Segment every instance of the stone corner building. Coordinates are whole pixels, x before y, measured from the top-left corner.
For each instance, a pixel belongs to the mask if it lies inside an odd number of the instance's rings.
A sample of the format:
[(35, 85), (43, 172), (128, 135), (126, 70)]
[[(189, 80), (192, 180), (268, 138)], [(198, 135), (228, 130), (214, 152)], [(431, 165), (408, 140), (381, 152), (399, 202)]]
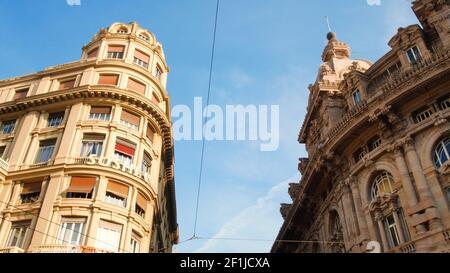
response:
[[(305, 144), (309, 157), (300, 159), (299, 167), (302, 177), (300, 183), (291, 183), (289, 190), (293, 204), (282, 204), (281, 212), (285, 221), (272, 248), (272, 252), (367, 252), (367, 244), (371, 241), (379, 241), (382, 252), (450, 252), (450, 215), (449, 211), (450, 185), (450, 7), (449, 0), (417, 0), (412, 2), (412, 7), (422, 26), (417, 24), (398, 29), (398, 33), (389, 41), (390, 51), (373, 64), (364, 60), (350, 60), (350, 47), (337, 39), (334, 33), (328, 33), (328, 43), (322, 55), (323, 63), (320, 67), (316, 82), (310, 86), (309, 103), (305, 120), (299, 135), (299, 142)], [(289, 240), (307, 241), (303, 243), (288, 242)]]
[(105, 29), (101, 29), (83, 49), (80, 60), (47, 68), (36, 73), (0, 81), (0, 253), (37, 252), (81, 252), (86, 253), (109, 252), (170, 252), (178, 239), (174, 179), (174, 156), (169, 99), (166, 87), (168, 69), (162, 47), (153, 34), (134, 22), (129, 24), (115, 23)]

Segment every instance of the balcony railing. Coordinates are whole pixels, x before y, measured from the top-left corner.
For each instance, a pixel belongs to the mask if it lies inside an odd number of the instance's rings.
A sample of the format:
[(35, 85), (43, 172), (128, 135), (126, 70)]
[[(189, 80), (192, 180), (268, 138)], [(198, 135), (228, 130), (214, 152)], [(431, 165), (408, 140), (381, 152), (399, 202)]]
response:
[(401, 252), (404, 253), (415, 253), (416, 251), (415, 245), (412, 241), (412, 243), (407, 244), (401, 247), (400, 248)]
[(29, 252), (36, 253), (111, 253), (113, 252), (109, 251), (106, 250), (88, 246), (66, 245), (42, 245), (44, 246), (39, 246), (33, 249)]
[(0, 168), (5, 169), (3, 170), (8, 171), (9, 166), (8, 162), (7, 162), (1, 158), (0, 159)]
[(16, 247), (9, 247), (5, 248), (1, 248), (0, 250), (0, 253), (24, 253), (24, 250), (20, 248)]

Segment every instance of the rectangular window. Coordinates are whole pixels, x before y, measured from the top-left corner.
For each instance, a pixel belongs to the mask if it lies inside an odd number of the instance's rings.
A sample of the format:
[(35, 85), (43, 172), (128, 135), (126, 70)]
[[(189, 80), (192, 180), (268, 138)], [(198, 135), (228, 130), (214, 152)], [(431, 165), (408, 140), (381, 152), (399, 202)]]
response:
[(421, 59), (421, 55), (420, 51), (417, 46), (414, 46), (407, 50), (407, 55), (409, 62), (413, 65), (417, 64)]
[(368, 147), (369, 145), (369, 150), (372, 151), (379, 147), (381, 145), (382, 141), (380, 137), (376, 136), (370, 140), (369, 139)]
[(6, 149), (6, 146), (0, 146), (0, 158), (4, 159), (2, 158), (4, 158), (4, 154)]
[(52, 158), (56, 142), (56, 139), (47, 139), (49, 140), (44, 140), (40, 141), (38, 152), (36, 158), (35, 163), (43, 163), (47, 162)]
[(23, 249), (25, 245), (25, 240), (30, 229), (29, 230), (31, 222), (32, 221), (23, 221), (21, 222), (13, 222), (12, 224), (10, 233), (8, 238), (7, 247), (16, 247), (21, 248)]
[(149, 125), (147, 125), (146, 136), (148, 139), (149, 140), (152, 142), (153, 142), (154, 135), (154, 131), (153, 128)]
[(125, 207), (126, 207), (126, 200), (128, 196), (128, 191), (129, 187), (121, 183), (113, 181), (108, 181), (108, 183), (105, 198), (105, 202), (107, 202), (118, 206)]
[(82, 245), (84, 241), (84, 237), (83, 235), (85, 226), (86, 218), (66, 218), (62, 217), (62, 223), (57, 240), (57, 244), (68, 245)]
[(100, 157), (102, 153), (103, 144), (105, 136), (100, 134), (84, 134), (82, 142), (81, 154), (79, 155), (82, 157), (86, 157), (93, 156)]
[(96, 120), (109, 121), (111, 116), (111, 107), (95, 106), (91, 106), (89, 117), (90, 120)]
[(361, 101), (361, 95), (359, 90), (357, 88), (352, 94), (354, 105), (358, 105)]
[(33, 182), (31, 183), (24, 183), (22, 189), (22, 191), (20, 195), (21, 204), (32, 203), (38, 201), (40, 194), (41, 190), (42, 182)]
[(59, 90), (64, 90), (72, 88), (76, 85), (75, 84), (76, 79), (70, 79), (72, 80), (69, 80), (61, 81), (59, 87), (58, 91)]
[(399, 245), (400, 243), (399, 235), (398, 232), (397, 227), (393, 216), (392, 214), (388, 216), (387, 216), (385, 220), (385, 224), (386, 232), (389, 241), (390, 247), (395, 247)]
[(139, 129), (140, 117), (141, 116), (136, 115), (125, 110), (122, 110), (121, 119), (121, 123), (126, 126), (132, 129), (137, 130)]
[(0, 130), (2, 134), (11, 134), (15, 128), (16, 120), (9, 120), (1, 123)]
[(353, 155), (355, 162), (358, 162), (363, 159), (366, 153), (364, 149), (363, 148), (359, 148)]
[(139, 253), (140, 251), (140, 244), (141, 240), (140, 236), (139, 236), (133, 232), (133, 234), (131, 238), (130, 245), (130, 249), (131, 253)]
[(143, 95), (145, 95), (146, 87), (146, 85), (138, 81), (131, 78), (128, 79), (128, 84), (127, 88), (131, 90), (135, 91)]
[(161, 80), (162, 74), (162, 69), (158, 66), (160, 65), (157, 65), (155, 71), (155, 77), (159, 80)]
[(125, 165), (132, 165), (133, 160), (135, 152), (135, 145), (120, 139), (118, 139), (116, 143), (115, 150), (115, 159), (119, 161), (121, 163)]
[(407, 242), (411, 240), (411, 238), (408, 227), (406, 220), (406, 218), (404, 212), (402, 208), (400, 208), (399, 212), (399, 216), (401, 223), (400, 222), (403, 232), (405, 241)]
[(123, 59), (124, 55), (125, 46), (115, 45), (111, 45), (108, 47), (107, 58), (114, 59)]
[(158, 98), (154, 92), (153, 91), (151, 101), (155, 104), (159, 104), (159, 102)]
[(441, 110), (444, 110), (450, 108), (450, 96), (449, 98), (443, 99), (439, 102), (439, 106)]
[(147, 69), (149, 64), (150, 56), (139, 50), (135, 50), (134, 57), (134, 63), (143, 67)]
[(415, 113), (414, 115), (414, 119), (415, 123), (419, 123), (431, 117), (433, 113), (431, 108), (426, 108), (428, 109), (425, 109)]
[(91, 58), (96, 58), (98, 55), (99, 49), (98, 47), (94, 49), (93, 49), (87, 53), (87, 57), (88, 59)]
[(23, 89), (16, 90), (14, 95), (13, 100), (17, 100), (23, 98), (25, 98), (26, 97), (29, 90), (29, 88), (21, 88)]
[(64, 112), (58, 112), (56, 113), (50, 113), (47, 120), (47, 127), (56, 127), (62, 124), (62, 122), (64, 118)]
[(102, 220), (101, 220), (97, 231), (96, 242), (96, 248), (105, 250), (113, 252), (119, 252), (121, 233), (122, 229), (122, 225)]
[(151, 166), (151, 159), (149, 155), (145, 152), (144, 153), (144, 154), (142, 162), (141, 169), (142, 173), (147, 174), (151, 173), (150, 172)]
[(135, 210), (135, 212), (139, 215), (144, 218), (145, 216), (145, 211), (147, 207), (148, 201), (146, 197), (140, 192), (138, 192), (136, 205)]
[(100, 74), (98, 82), (99, 85), (112, 85), (117, 86), (119, 77), (119, 75), (113, 74)]
[(96, 177), (85, 177), (73, 176), (71, 179), (70, 185), (66, 192), (66, 198), (72, 198), (91, 199), (93, 190), (96, 184)]

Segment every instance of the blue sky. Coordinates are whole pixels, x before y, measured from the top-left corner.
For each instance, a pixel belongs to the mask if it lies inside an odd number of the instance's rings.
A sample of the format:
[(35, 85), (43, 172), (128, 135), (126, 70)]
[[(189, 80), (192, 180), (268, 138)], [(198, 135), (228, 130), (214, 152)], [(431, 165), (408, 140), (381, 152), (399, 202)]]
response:
[[(321, 62), (320, 56), (325, 45), (327, 29), (324, 16), (329, 16), (333, 30), (339, 39), (348, 43), (353, 49), (352, 58), (376, 60), (388, 50), (387, 42), (400, 26), (417, 23), (407, 0), (380, 0), (381, 5), (369, 5), (366, 0), (343, 0), (339, 1), (321, 0), (308, 1), (292, 0), (221, 0), (211, 98), (211, 103), (220, 105), (231, 104), (280, 105), (280, 148), (273, 152), (260, 152), (258, 141), (219, 141), (206, 143), (204, 172), (197, 235), (204, 237), (226, 237), (270, 240), (275, 238), (282, 221), (279, 211), (279, 203), (291, 201), (287, 194), (287, 183), (298, 181), (297, 163), (299, 157), (307, 156), (304, 149), (296, 140), (306, 109), (308, 94), (307, 86), (315, 80), (317, 69)], [(171, 96), (172, 106), (178, 104), (193, 105), (193, 97), (206, 95), (215, 5), (215, 0), (127, 0), (81, 0), (81, 6), (68, 6), (65, 0), (0, 0), (0, 31), (4, 39), (0, 45), (0, 79), (36, 72), (46, 67), (79, 59), (82, 48), (100, 28), (115, 22), (137, 22), (154, 33), (163, 46), (171, 70), (168, 81), (168, 91)], [(175, 145), (175, 173), (181, 241), (192, 236), (201, 145), (201, 141), (178, 141)], [(269, 252), (272, 242), (267, 241), (195, 240), (175, 247), (177, 252)]]

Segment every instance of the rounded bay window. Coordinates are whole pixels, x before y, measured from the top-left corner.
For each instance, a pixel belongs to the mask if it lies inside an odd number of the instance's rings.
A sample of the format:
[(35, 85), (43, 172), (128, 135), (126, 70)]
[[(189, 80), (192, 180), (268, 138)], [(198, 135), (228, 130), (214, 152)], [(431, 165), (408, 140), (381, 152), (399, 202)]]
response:
[(439, 168), (450, 159), (450, 137), (446, 137), (446, 138), (440, 141), (436, 146), (433, 151), (433, 158), (435, 165)]

